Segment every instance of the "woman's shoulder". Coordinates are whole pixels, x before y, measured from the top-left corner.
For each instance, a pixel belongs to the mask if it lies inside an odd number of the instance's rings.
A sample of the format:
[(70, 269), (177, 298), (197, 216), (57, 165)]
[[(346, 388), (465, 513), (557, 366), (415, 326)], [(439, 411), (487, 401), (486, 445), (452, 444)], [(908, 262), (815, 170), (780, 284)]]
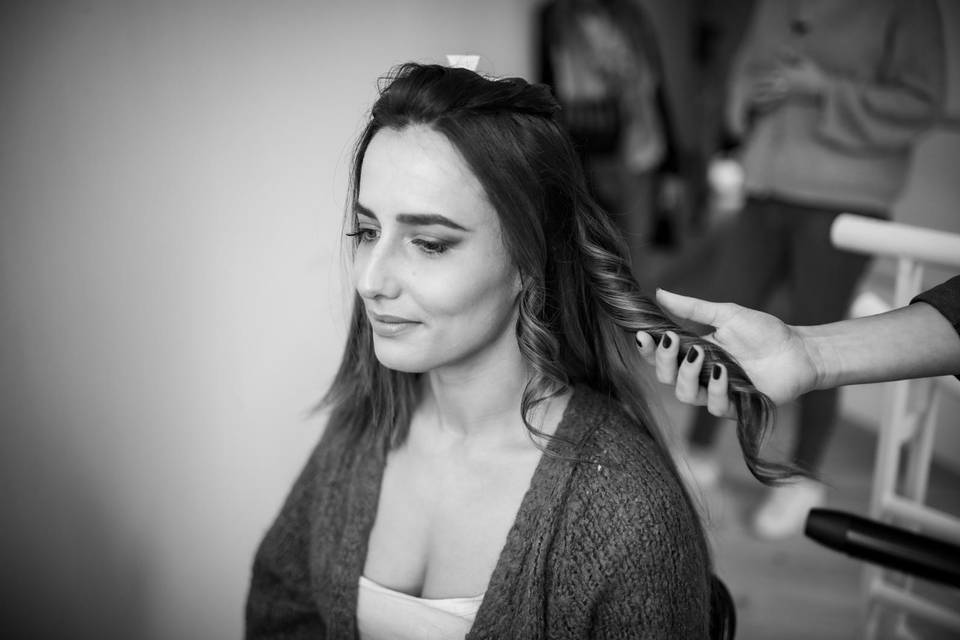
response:
[(676, 533), (699, 531), (695, 513), (669, 458), (669, 454), (657, 441), (646, 426), (626, 413), (617, 401), (596, 391), (578, 388), (571, 405), (574, 419), (586, 423), (580, 449), (581, 458), (572, 489), (575, 497), (582, 500), (591, 517), (611, 518), (626, 527), (666, 526)]
[(571, 402), (571, 418), (585, 426), (581, 456), (575, 466), (563, 508), (564, 516), (551, 550), (556, 588), (603, 593), (598, 616), (612, 616), (631, 628), (680, 630), (674, 637), (701, 637), (709, 598), (710, 559), (706, 540), (697, 515), (666, 455), (648, 430), (625, 412), (615, 400), (594, 391), (578, 389)]
[(646, 473), (649, 466), (666, 469), (668, 465), (666, 457), (667, 453), (654, 437), (651, 430), (656, 426), (647, 424), (644, 418), (631, 416), (616, 399), (590, 388), (578, 386), (571, 402), (571, 419), (580, 436), (580, 445), (583, 453), (600, 462), (630, 473)]

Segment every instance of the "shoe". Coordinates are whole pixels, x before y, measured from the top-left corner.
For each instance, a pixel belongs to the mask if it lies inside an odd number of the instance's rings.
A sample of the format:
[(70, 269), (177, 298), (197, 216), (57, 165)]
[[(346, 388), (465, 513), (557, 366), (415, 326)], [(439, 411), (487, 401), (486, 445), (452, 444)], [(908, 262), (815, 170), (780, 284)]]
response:
[(678, 467), (681, 474), (691, 487), (703, 489), (715, 487), (719, 483), (721, 472), (719, 463), (714, 456), (709, 453), (689, 450), (678, 461)]
[(802, 533), (810, 509), (823, 505), (826, 494), (824, 485), (808, 479), (802, 479), (785, 486), (770, 489), (766, 499), (753, 515), (753, 532), (761, 539), (772, 540), (781, 539)]

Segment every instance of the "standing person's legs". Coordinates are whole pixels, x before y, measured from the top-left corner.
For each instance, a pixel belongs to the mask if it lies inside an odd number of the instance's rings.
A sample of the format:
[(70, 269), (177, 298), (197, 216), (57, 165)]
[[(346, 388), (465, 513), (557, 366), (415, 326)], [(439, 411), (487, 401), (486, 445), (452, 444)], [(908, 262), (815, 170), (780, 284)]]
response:
[[(864, 256), (838, 250), (830, 243), (830, 228), (838, 212), (796, 205), (784, 204), (785, 212), (790, 222), (790, 307), (785, 318), (788, 323), (798, 325), (820, 324), (842, 319), (850, 303), (851, 294), (870, 259)], [(810, 509), (823, 503), (825, 496), (824, 487), (816, 481), (802, 480), (771, 491), (755, 515), (753, 525), (756, 533), (763, 538), (779, 538), (800, 533)], [(799, 422), (792, 461), (803, 469), (816, 473), (834, 427), (839, 393), (834, 389), (808, 393), (799, 399)]]
[[(753, 308), (761, 307), (784, 275), (786, 247), (789, 239), (784, 231), (783, 213), (776, 201), (749, 198), (729, 231), (726, 242), (719, 252), (715, 263), (711, 265), (710, 287), (707, 291), (710, 298), (717, 301), (732, 302)], [(691, 450), (702, 452), (712, 446), (719, 432), (716, 418), (710, 415), (706, 410), (700, 409), (697, 413), (689, 438)]]

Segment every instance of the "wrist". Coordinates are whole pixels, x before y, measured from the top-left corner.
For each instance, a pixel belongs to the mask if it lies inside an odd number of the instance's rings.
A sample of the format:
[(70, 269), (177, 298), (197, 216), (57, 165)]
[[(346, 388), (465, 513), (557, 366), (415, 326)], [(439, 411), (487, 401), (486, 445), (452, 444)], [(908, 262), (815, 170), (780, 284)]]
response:
[(829, 340), (825, 340), (816, 326), (790, 327), (798, 336), (806, 354), (812, 370), (812, 379), (808, 381), (807, 386), (800, 393), (805, 393), (809, 391), (831, 388), (838, 384), (837, 375), (838, 368), (836, 364), (837, 355)]

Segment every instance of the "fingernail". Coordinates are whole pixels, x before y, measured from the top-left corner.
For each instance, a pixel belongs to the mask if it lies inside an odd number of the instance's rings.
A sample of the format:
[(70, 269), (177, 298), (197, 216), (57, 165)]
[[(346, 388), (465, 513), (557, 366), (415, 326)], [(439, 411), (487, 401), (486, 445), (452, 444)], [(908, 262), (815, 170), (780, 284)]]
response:
[(664, 333), (661, 342), (661, 347), (666, 349), (670, 347), (672, 342), (669, 335), (665, 334)]
[(714, 364), (712, 370), (712, 378), (715, 380), (719, 380), (722, 372), (720, 365)]
[(691, 347), (688, 351), (686, 357), (687, 362), (693, 363), (697, 359), (698, 355), (697, 350)]

